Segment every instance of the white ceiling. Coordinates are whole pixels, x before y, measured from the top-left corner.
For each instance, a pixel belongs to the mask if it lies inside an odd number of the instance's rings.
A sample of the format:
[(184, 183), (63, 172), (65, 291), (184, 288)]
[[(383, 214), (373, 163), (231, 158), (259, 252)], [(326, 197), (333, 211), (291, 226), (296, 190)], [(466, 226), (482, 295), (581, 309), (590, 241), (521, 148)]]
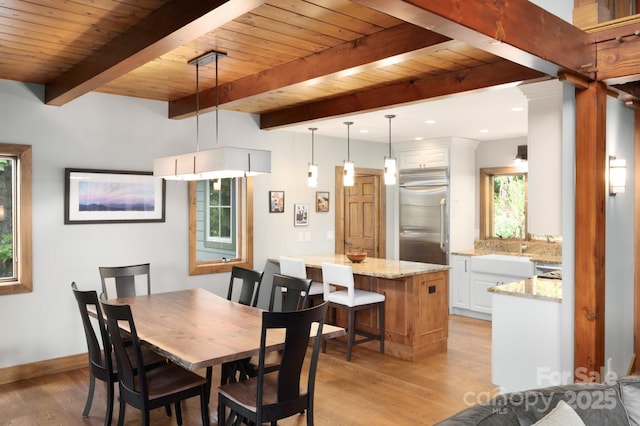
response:
[[(289, 131), (311, 133), (309, 127), (317, 127), (316, 135), (347, 138), (347, 126), (343, 123), (348, 120), (353, 122), (349, 130), (351, 139), (387, 143), (389, 139), (389, 120), (384, 116), (392, 114), (397, 116), (391, 120), (391, 142), (415, 141), (419, 137), (425, 140), (434, 138), (454, 136), (482, 141), (527, 136), (527, 100), (518, 87), (498, 88), (467, 94), (461, 94), (410, 105), (391, 108), (377, 111), (318, 121), (284, 128)], [(524, 108), (518, 112), (513, 111), (514, 106)], [(434, 124), (428, 124), (425, 120), (435, 120)]]

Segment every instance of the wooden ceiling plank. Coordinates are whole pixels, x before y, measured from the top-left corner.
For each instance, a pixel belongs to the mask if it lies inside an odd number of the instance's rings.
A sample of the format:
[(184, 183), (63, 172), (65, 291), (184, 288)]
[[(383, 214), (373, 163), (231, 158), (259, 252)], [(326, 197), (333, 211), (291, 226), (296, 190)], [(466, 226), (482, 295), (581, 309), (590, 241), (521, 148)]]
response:
[(269, 3), (282, 9), (297, 13), (324, 22), (341, 27), (360, 34), (361, 36), (376, 33), (384, 28), (351, 16), (346, 15), (318, 5), (306, 1), (294, 0), (270, 0)]
[[(447, 38), (409, 24), (402, 24), (396, 27), (376, 33), (353, 42), (348, 42), (320, 53), (305, 57), (225, 85), (221, 85), (219, 98), (220, 104), (228, 104), (277, 89), (310, 81), (319, 78), (327, 79), (338, 73), (345, 73), (347, 69), (351, 73), (358, 72), (358, 68), (374, 67), (377, 61), (386, 61), (390, 58), (412, 57), (424, 53), (422, 49), (432, 48), (440, 43), (447, 42)], [(169, 118), (182, 118), (193, 114), (193, 95), (169, 103)], [(215, 90), (201, 92), (201, 106), (205, 109), (215, 106)]]
[(369, 8), (359, 5), (348, 0), (306, 0), (308, 1), (328, 9), (334, 10), (339, 12), (373, 24), (385, 28), (389, 28), (401, 24), (402, 21), (396, 18)]
[(283, 9), (267, 4), (255, 10), (251, 13), (267, 18), (275, 20), (280, 20), (284, 23), (299, 28), (304, 28), (310, 31), (321, 33), (334, 38), (344, 41), (354, 40), (363, 36), (356, 32), (345, 29), (330, 23), (324, 22)]
[(322, 118), (335, 117), (361, 112), (378, 110), (394, 105), (400, 105), (465, 92), (522, 81), (532, 80), (544, 77), (541, 73), (507, 61), (503, 61), (467, 70), (450, 73), (444, 76), (431, 77), (400, 83), (316, 102), (299, 107), (284, 109), (273, 113), (261, 114), (260, 123), (260, 129), (274, 129), (289, 125), (312, 121)]
[(582, 67), (585, 63), (595, 63), (595, 47), (591, 43), (591, 38), (587, 33), (527, 0), (513, 0), (500, 2), (445, 0), (351, 0), (354, 2), (381, 11), (397, 18), (431, 30), (476, 47), (511, 61), (555, 77), (559, 71), (568, 70), (592, 79), (595, 77), (585, 72)]
[(185, 2), (178, 0), (171, 0), (144, 19), (137, 25), (113, 40), (98, 51), (62, 75), (53, 82), (45, 86), (45, 103), (52, 105), (61, 105), (106, 83), (182, 45), (188, 40), (192, 40), (211, 30), (261, 5), (265, 1), (253, 0), (210, 0), (194, 2)]

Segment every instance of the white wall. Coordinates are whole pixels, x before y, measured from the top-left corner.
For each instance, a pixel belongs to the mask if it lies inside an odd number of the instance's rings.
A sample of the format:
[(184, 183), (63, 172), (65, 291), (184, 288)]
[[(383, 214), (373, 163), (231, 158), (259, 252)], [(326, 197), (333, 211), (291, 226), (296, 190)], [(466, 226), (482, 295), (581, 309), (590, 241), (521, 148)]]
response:
[(607, 97), (607, 119), (606, 124), (607, 154), (626, 159), (627, 169), (626, 191), (615, 196), (606, 196), (606, 279), (605, 312), (605, 359), (612, 358), (612, 369), (619, 375), (625, 375), (634, 351), (633, 343), (634, 339), (633, 319), (634, 309), (633, 297), (634, 291), (634, 196), (635, 192), (634, 181), (634, 112), (615, 99)]
[[(195, 150), (195, 119), (168, 120), (166, 103), (109, 95), (90, 93), (59, 108), (42, 104), (43, 86), (0, 80), (0, 142), (33, 145), (33, 254), (34, 288), (32, 293), (0, 296), (0, 368), (86, 352), (86, 346), (76, 305), (69, 284), (75, 280), (82, 289), (100, 289), (98, 266), (151, 262), (153, 292), (163, 292), (184, 288), (203, 287), (219, 294), (226, 294), (228, 273), (188, 277), (188, 222), (187, 185), (183, 182), (167, 182), (166, 222), (137, 224), (63, 225), (64, 171), (65, 167), (124, 170), (152, 170), (152, 158)], [(334, 231), (334, 165), (341, 165), (346, 153), (346, 141), (316, 137), (316, 161), (320, 167), (319, 190), (331, 192), (330, 213), (315, 213), (315, 189), (306, 187), (306, 166), (310, 158), (310, 136), (278, 131), (260, 131), (255, 116), (221, 111), (220, 144), (272, 149), (272, 174), (254, 178), (254, 267), (261, 269), (270, 255), (333, 252), (334, 242), (326, 239), (326, 230)], [(386, 149), (386, 144), (369, 144), (351, 140), (351, 158), (358, 167), (381, 168)], [(309, 227), (294, 228), (292, 206), (298, 202), (308, 202), (312, 208)], [(213, 114), (205, 114), (200, 117), (201, 149), (213, 147)], [(284, 214), (268, 214), (268, 190), (284, 190), (286, 206)], [(311, 242), (297, 243), (298, 230), (311, 233)]]

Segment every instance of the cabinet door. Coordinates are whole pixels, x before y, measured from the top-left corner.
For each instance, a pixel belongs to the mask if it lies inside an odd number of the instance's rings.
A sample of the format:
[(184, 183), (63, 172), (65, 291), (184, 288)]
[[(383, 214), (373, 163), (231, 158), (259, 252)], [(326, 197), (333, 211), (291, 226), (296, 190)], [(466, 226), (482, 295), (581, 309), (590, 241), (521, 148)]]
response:
[(450, 307), (469, 309), (470, 305), (470, 279), (469, 256), (451, 255), (451, 262), (452, 270), (451, 279), (451, 284)]
[(480, 273), (473, 273), (471, 278), (470, 289), (470, 310), (491, 314), (492, 312), (492, 296), (488, 289), (501, 284), (502, 276)]
[(401, 152), (399, 154), (399, 169), (408, 169), (432, 167), (447, 167), (449, 164), (448, 148), (444, 147), (437, 147), (439, 148), (434, 148)]

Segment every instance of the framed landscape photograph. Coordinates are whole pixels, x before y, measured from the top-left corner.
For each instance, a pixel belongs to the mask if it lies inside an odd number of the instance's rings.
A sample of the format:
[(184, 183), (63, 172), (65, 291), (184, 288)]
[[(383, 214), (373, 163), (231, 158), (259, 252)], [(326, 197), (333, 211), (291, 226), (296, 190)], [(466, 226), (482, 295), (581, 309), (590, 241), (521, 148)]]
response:
[(269, 213), (284, 213), (284, 191), (269, 191)]
[(65, 185), (64, 224), (118, 223), (143, 222), (165, 222), (165, 179), (155, 178), (152, 172), (81, 169), (74, 169), (66, 168), (65, 173)]
[(305, 226), (309, 224), (309, 204), (294, 204), (294, 226)]
[(329, 212), (329, 192), (320, 191), (316, 191), (316, 212)]

